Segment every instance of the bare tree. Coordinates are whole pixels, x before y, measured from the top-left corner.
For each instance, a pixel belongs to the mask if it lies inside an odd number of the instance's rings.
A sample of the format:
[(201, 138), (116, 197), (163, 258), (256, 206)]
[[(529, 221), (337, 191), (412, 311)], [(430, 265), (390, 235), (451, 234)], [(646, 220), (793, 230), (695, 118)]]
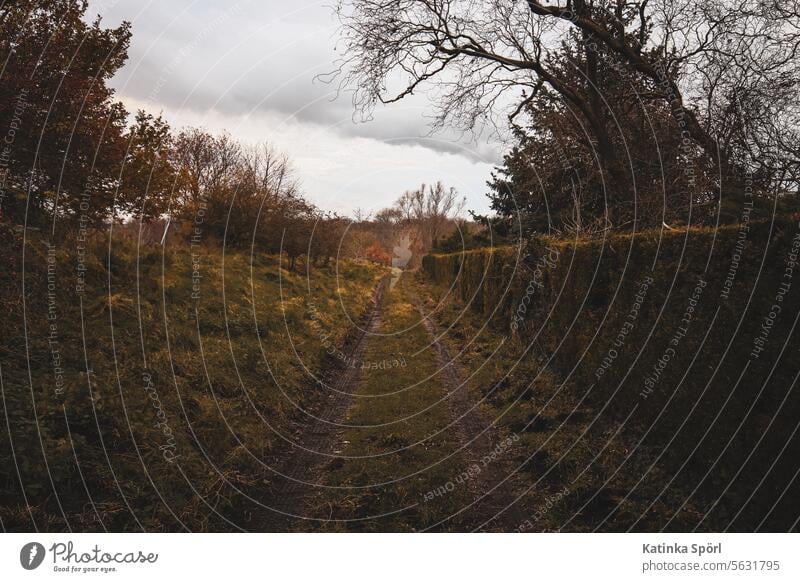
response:
[(445, 186), (440, 180), (431, 185), (423, 184), (417, 189), (404, 192), (395, 203), (394, 214), (407, 224), (415, 224), (425, 246), (429, 248), (442, 236), (445, 225), (459, 216), (463, 210), (467, 200), (459, 195), (455, 188)]
[(405, 191), (397, 200), (395, 203), (395, 207), (400, 215), (402, 222), (410, 222), (414, 217), (414, 194), (410, 191)]
[(402, 214), (399, 209), (395, 207), (385, 208), (377, 212), (374, 219), (376, 233), (385, 249), (393, 249), (397, 233), (403, 222), (402, 218)]
[(364, 209), (359, 207), (354, 210), (353, 214), (355, 223), (359, 223), (366, 222), (370, 220), (371, 214), (370, 212)]
[[(638, 97), (668, 106), (676, 128), (688, 148), (701, 147), (711, 159), (720, 159), (724, 174), (750, 174), (779, 189), (797, 189), (800, 108), (796, 97), (800, 83), (800, 3), (796, 0), (636, 0), (567, 0), (563, 2), (541, 2), (534, 0), (340, 0), (338, 10), (343, 26), (344, 57), (340, 70), (342, 81), (355, 89), (355, 105), (367, 112), (377, 103), (390, 103), (406, 97), (426, 85), (436, 85), (439, 110), (437, 123), (471, 129), (501, 110), (512, 120), (545, 88), (557, 93), (582, 121), (596, 149), (598, 161), (609, 180), (612, 197), (630, 188), (628, 163), (612, 136), (616, 122), (603, 89), (602, 66), (614, 67), (646, 87)], [(563, 67), (564, 56), (575, 66)]]
[(386, 208), (379, 211), (375, 214), (375, 221), (379, 224), (393, 226), (401, 222), (403, 217), (401, 212), (398, 208), (394, 207), (392, 208)]
[(298, 185), (294, 175), (294, 170), (287, 155), (280, 152), (266, 141), (256, 146), (245, 148), (243, 154), (243, 162), (252, 181), (252, 187), (276, 199), (282, 196), (288, 196), (296, 194), (298, 190)]
[(440, 181), (435, 184), (428, 186), (426, 192), (424, 184), (421, 189), (424, 206), (424, 219), (427, 223), (428, 237), (432, 245), (443, 235), (443, 229), (446, 224), (460, 215), (466, 203), (466, 198), (459, 198), (458, 192), (452, 187), (448, 188)]

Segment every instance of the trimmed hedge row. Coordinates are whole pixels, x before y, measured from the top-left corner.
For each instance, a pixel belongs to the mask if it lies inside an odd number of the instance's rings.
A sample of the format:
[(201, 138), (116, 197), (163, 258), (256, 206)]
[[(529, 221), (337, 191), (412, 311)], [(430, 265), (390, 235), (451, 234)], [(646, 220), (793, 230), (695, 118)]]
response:
[(491, 320), (495, 328), (525, 343), (536, 342), (546, 363), (579, 394), (590, 388), (590, 397), (599, 414), (611, 414), (641, 434), (642, 446), (657, 447), (660, 465), (706, 502), (707, 509), (740, 527), (785, 530), (794, 526), (799, 514), (794, 478), (800, 467), (797, 432), (800, 406), (796, 382), (799, 369), (797, 320), (800, 315), (800, 223), (793, 217), (770, 222), (748, 223), (716, 229), (694, 229), (619, 235), (595, 241), (532, 240), (523, 247), (506, 247), (424, 257), (423, 270), (438, 284), (452, 287), (452, 293)]

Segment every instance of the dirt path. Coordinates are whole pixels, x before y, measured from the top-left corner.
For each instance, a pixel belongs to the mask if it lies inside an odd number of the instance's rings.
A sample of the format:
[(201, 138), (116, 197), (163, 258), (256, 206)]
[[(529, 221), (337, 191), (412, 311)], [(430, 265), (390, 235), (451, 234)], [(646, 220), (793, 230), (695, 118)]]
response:
[[(520, 517), (509, 511), (494, 519), (513, 497), (512, 480), (502, 483), (509, 472), (503, 453), (511, 441), (491, 425), (491, 418), (478, 405), (478, 397), (465, 383), (465, 374), (453, 360), (434, 320), (426, 318), (418, 296), (423, 290), (408, 279), (391, 288), (386, 279), (378, 288), (363, 320), (342, 349), (348, 358), (330, 373), (326, 395), (312, 412), (318, 419), (308, 418), (292, 427), (295, 443), (282, 451), (270, 465), (284, 477), (275, 475), (267, 486), (267, 504), (278, 511), (270, 513), (265, 531), (345, 531), (470, 530), (507, 531), (517, 526)], [(366, 369), (352, 363), (387, 361), (405, 353), (402, 368)], [(354, 425), (350, 428), (338, 426), (345, 422)], [(417, 325), (422, 312), (423, 326)]]
[(323, 468), (337, 452), (338, 438), (342, 428), (338, 425), (346, 419), (359, 384), (361, 372), (358, 362), (363, 361), (369, 338), (380, 327), (383, 302), (388, 279), (384, 279), (377, 287), (366, 313), (345, 342), (342, 351), (346, 356), (346, 361), (330, 359), (338, 366), (326, 375), (325, 384), (322, 388), (329, 394), (315, 409), (308, 412), (317, 418), (305, 416), (306, 423), (293, 422), (291, 430), (296, 436), (295, 442), (269, 464), (276, 472), (268, 486), (268, 505), (276, 510), (268, 520), (266, 531), (290, 531), (297, 522), (307, 516), (306, 503), (320, 482)]
[(499, 514), (514, 497), (514, 477), (507, 479), (508, 471), (502, 458), (503, 452), (513, 444), (492, 425), (491, 418), (481, 410), (477, 396), (471, 392), (464, 374), (458, 363), (451, 355), (441, 338), (441, 330), (419, 301), (417, 305), (432, 346), (436, 353), (441, 381), (448, 397), (447, 401), (454, 424), (454, 429), (461, 447), (461, 453), (468, 467), (477, 467), (475, 476), (470, 479), (467, 484), (474, 498), (474, 505), (466, 509), (467, 521), (475, 527), (489, 531), (505, 531), (518, 525), (519, 519), (512, 510)]
[[(509, 382), (518, 382), (517, 391), (496, 392), (497, 369), (486, 366), (487, 358), (515, 358), (518, 352), (498, 353), (495, 335), (471, 342), (469, 353), (458, 353), (474, 325), (459, 320), (458, 307), (429, 316), (433, 301), (423, 281), (404, 275), (389, 285), (386, 279), (379, 285), (363, 318), (342, 349), (347, 359), (332, 359), (326, 386), (314, 387), (322, 393), (311, 415), (290, 428), (295, 442), (276, 455), (270, 466), (283, 475), (268, 479), (262, 491), (266, 504), (275, 509), (254, 521), (262, 531), (550, 531), (566, 526), (577, 531), (588, 531), (612, 518), (609, 529), (620, 530), (652, 510), (644, 505), (653, 496), (635, 504), (627, 500), (627, 492), (638, 486), (622, 474), (622, 484), (608, 484), (608, 475), (619, 466), (630, 445), (619, 440), (620, 426), (599, 427), (590, 433), (593, 417), (581, 404), (583, 400), (544, 373), (536, 386), (538, 402), (531, 396), (518, 406), (520, 386), (539, 373), (537, 362), (526, 360)], [(447, 318), (454, 318), (455, 326), (444, 333)], [(490, 403), (481, 401), (490, 388), (493, 394)], [(502, 426), (493, 425), (494, 418), (501, 417)]]

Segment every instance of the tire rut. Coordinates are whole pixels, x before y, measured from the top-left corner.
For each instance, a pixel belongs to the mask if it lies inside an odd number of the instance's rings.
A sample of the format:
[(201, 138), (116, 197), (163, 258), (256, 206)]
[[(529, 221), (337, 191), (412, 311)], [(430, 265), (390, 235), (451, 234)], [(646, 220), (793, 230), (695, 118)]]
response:
[(376, 288), (367, 311), (348, 337), (341, 350), (345, 355), (344, 361), (337, 359), (333, 373), (326, 380), (328, 395), (312, 413), (316, 418), (307, 415), (307, 423), (292, 422), (293, 432), (297, 434), (296, 443), (291, 445), (270, 464), (276, 473), (268, 487), (270, 491), (268, 505), (274, 509), (264, 531), (289, 531), (297, 521), (305, 518), (307, 502), (320, 483), (324, 467), (337, 452), (337, 437), (343, 428), (339, 425), (347, 418), (360, 380), (361, 372), (358, 366), (352, 364), (363, 360), (370, 336), (379, 329), (387, 279), (383, 279)]
[(512, 483), (514, 475), (507, 479), (507, 473), (502, 470), (504, 464), (497, 454), (492, 456), (499, 444), (507, 440), (492, 424), (491, 419), (479, 408), (479, 402), (471, 392), (458, 362), (450, 356), (448, 349), (440, 339), (440, 332), (436, 323), (425, 311), (421, 303), (417, 303), (417, 309), (421, 312), (423, 324), (435, 349), (442, 384), (448, 396), (447, 401), (454, 424), (454, 429), (467, 467), (477, 466), (480, 470), (467, 483), (474, 500), (473, 505), (465, 510), (466, 520), (472, 527), (489, 531), (508, 531), (519, 526), (519, 519), (514, 517), (513, 507), (498, 515), (516, 497)]

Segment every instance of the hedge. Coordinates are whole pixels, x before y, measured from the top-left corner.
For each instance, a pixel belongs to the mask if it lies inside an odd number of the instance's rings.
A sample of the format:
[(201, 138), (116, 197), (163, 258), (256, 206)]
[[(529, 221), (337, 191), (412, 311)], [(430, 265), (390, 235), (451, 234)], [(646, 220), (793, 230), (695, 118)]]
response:
[(600, 240), (576, 241), (536, 238), (523, 245), (426, 256), (421, 264), (428, 276), (488, 319), (497, 329), (521, 342), (537, 342), (543, 351), (542, 359), (563, 381), (591, 391), (590, 398), (599, 413), (614, 415), (641, 434), (643, 446), (658, 447), (661, 466), (712, 501), (720, 495), (737, 496), (753, 518), (768, 517), (768, 528), (787, 529), (796, 518), (794, 477), (800, 466), (797, 432), (800, 403), (795, 387), (799, 369), (797, 322), (800, 311), (800, 224), (795, 216), (768, 222), (755, 222), (710, 229), (665, 230), (613, 236)]

